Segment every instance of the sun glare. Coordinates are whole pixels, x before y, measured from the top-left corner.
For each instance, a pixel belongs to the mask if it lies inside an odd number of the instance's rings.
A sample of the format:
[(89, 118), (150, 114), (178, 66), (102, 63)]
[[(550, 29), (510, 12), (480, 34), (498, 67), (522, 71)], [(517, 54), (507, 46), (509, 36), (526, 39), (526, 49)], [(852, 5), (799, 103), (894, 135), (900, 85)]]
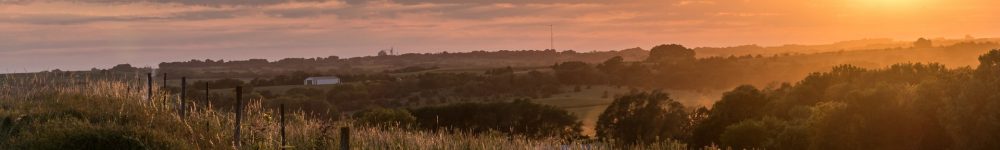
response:
[(920, 7), (925, 4), (927, 0), (853, 0), (855, 4), (861, 7), (866, 9), (889, 10), (899, 11), (900, 10), (909, 10), (916, 9)]

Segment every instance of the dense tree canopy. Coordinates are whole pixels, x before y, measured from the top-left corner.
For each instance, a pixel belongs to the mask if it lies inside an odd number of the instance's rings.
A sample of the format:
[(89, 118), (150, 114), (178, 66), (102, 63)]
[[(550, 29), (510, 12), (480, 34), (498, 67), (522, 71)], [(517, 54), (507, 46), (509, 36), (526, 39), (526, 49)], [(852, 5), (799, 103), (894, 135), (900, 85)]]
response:
[(731, 125), (749, 119), (761, 117), (764, 112), (764, 106), (768, 103), (768, 99), (762, 92), (752, 86), (745, 85), (736, 88), (729, 92), (724, 93), (722, 99), (713, 104), (712, 110), (709, 114), (708, 118), (699, 124), (698, 128), (694, 128), (694, 137), (692, 137), (692, 144), (698, 146), (706, 146), (712, 144), (719, 144), (718, 138), (726, 128)]
[(914, 47), (921, 48), (927, 48), (932, 47), (932, 42), (929, 40), (924, 38), (920, 38), (914, 42)]
[(592, 66), (584, 62), (574, 61), (569, 62), (565, 62), (556, 64), (552, 67), (555, 72), (556, 77), (558, 77), (559, 81), (564, 84), (596, 84), (603, 83), (603, 79), (600, 73)]
[(722, 100), (715, 104), (709, 117), (697, 125), (692, 144), (705, 145), (713, 143), (728, 147), (739, 148), (796, 149), (999, 149), (1000, 121), (995, 117), (1000, 115), (1000, 84), (997, 80), (1000, 58), (1000, 51), (994, 50), (980, 57), (981, 64), (976, 69), (966, 68), (948, 69), (938, 64), (897, 64), (884, 69), (865, 69), (848, 65), (836, 67), (830, 72), (813, 74), (793, 85), (787, 85), (770, 90), (760, 91), (746, 87), (741, 87), (725, 94)]
[(688, 115), (683, 105), (670, 98), (668, 94), (659, 91), (628, 94), (618, 98), (600, 115), (596, 129), (598, 136), (605, 140), (613, 141), (620, 144), (642, 144), (666, 141), (670, 139), (679, 140), (683, 140), (687, 134), (686, 131), (689, 124)]
[(981, 63), (977, 68), (972, 78), (963, 78), (967, 81), (962, 82), (958, 80), (960, 84), (949, 84), (957, 87), (945, 87), (941, 89), (947, 89), (943, 98), (952, 101), (944, 101), (944, 107), (942, 110), (941, 121), (944, 125), (944, 129), (948, 130), (950, 136), (954, 141), (954, 148), (959, 149), (1000, 149), (1000, 134), (995, 134), (1000, 132), (1000, 50), (993, 50), (979, 58)]
[(667, 45), (659, 45), (654, 47), (650, 49), (650, 53), (646, 61), (651, 62), (666, 63), (670, 63), (670, 64), (695, 60), (695, 54), (694, 50), (685, 47), (681, 45), (675, 44), (671, 44)]

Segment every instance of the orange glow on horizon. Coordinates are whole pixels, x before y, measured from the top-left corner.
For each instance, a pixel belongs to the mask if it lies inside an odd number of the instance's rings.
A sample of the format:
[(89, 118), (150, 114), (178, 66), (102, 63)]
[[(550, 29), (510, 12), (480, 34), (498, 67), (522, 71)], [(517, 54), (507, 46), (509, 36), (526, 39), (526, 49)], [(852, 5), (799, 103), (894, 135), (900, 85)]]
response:
[[(769, 46), (789, 44), (823, 44), (846, 40), (880, 38), (911, 40), (921, 37), (961, 38), (968, 34), (977, 37), (1000, 37), (1000, 22), (994, 14), (999, 14), (1000, 1), (984, 0), (698, 0), (663, 1), (631, 0), (610, 2), (557, 0), (553, 1), (382, 1), (270, 2), (222, 1), (90, 2), (55, 1), (0, 2), (0, 33), (7, 36), (0, 37), (0, 58), (0, 64), (18, 64), (0, 67), (31, 66), (31, 58), (73, 54), (87, 55), (127, 52), (131, 55), (163, 55), (176, 56), (182, 53), (198, 52), (212, 58), (270, 56), (277, 58), (308, 56), (318, 52), (345, 57), (371, 55), (371, 50), (394, 46), (414, 52), (520, 49), (544, 49), (549, 47), (548, 25), (554, 25), (557, 49), (583, 51), (614, 50), (668, 43), (675, 43), (693, 47), (718, 47), (754, 44)], [(167, 57), (155, 59), (129, 57), (116, 63), (130, 62), (144, 64), (183, 58)], [(223, 56), (223, 51), (244, 54), (240, 56)], [(71, 59), (94, 58), (79, 56)]]

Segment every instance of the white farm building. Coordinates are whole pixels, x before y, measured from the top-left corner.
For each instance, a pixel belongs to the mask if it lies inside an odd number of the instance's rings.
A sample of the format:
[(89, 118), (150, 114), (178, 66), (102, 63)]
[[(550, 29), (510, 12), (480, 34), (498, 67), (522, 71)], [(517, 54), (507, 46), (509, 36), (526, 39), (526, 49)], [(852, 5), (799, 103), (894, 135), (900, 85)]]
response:
[(322, 77), (309, 77), (304, 80), (304, 85), (325, 85), (336, 84), (340, 83), (340, 79), (338, 77), (334, 76), (326, 76)]

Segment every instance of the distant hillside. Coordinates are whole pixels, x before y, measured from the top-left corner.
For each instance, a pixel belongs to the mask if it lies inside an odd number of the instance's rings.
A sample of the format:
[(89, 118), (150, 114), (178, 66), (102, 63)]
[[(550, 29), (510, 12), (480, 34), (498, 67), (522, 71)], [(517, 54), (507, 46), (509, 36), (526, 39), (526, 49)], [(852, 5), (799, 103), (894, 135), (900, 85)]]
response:
[[(738, 56), (747, 55), (762, 55), (767, 56), (785, 54), (803, 54), (829, 52), (862, 50), (881, 49), (906, 48), (914, 47), (914, 41), (901, 41), (884, 38), (879, 39), (868, 39), (844, 41), (831, 44), (811, 45), (805, 45), (793, 44), (778, 46), (772, 46), (768, 47), (755, 45), (746, 45), (727, 47), (700, 47), (694, 49), (698, 54), (697, 56), (701, 58), (717, 56), (727, 56), (734, 55)], [(972, 42), (979, 43), (995, 43), (1000, 42), (1000, 38), (976, 38), (969, 37), (961, 39), (951, 39), (939, 38), (929, 39), (933, 46), (946, 46), (961, 43), (968, 43)]]
[(523, 50), (513, 51), (505, 50), (489, 52), (488, 51), (426, 53), (421, 54), (415, 53), (396, 55), (373, 56), (357, 57), (342, 59), (336, 56), (332, 56), (324, 58), (288, 58), (276, 61), (269, 61), (265, 59), (256, 59), (232, 61), (216, 60), (193, 60), (185, 62), (167, 62), (159, 64), (159, 71), (192, 77), (255, 77), (286, 73), (290, 71), (305, 71), (332, 74), (341, 73), (353, 73), (378, 72), (415, 66), (434, 66), (442, 68), (490, 68), (510, 66), (519, 67), (548, 66), (560, 62), (572, 61), (599, 62), (615, 56), (621, 56), (627, 60), (634, 61), (644, 59), (649, 51), (636, 48), (618, 51), (590, 52), (583, 53), (572, 51), (538, 50)]
[[(616, 51), (586, 52), (545, 50), (515, 50), (425, 53), (413, 53), (397, 55), (388, 55), (341, 58), (335, 56), (311, 58), (288, 58), (274, 61), (263, 59), (237, 60), (233, 61), (217, 60), (194, 60), (183, 62), (166, 62), (159, 64), (159, 72), (169, 72), (174, 75), (198, 78), (241, 78), (272, 77), (294, 71), (303, 71), (321, 74), (345, 74), (391, 72), (395, 70), (404, 70), (408, 68), (432, 68), (442, 70), (481, 70), (502, 67), (546, 67), (560, 62), (577, 61), (589, 63), (599, 63), (615, 56), (622, 56), (625, 61), (637, 61), (644, 60), (648, 55), (649, 51), (638, 47)], [(767, 56), (805, 54), (818, 54), (834, 52), (903, 49), (909, 49), (914, 47), (914, 41), (898, 41), (890, 39), (865, 39), (859, 40), (846, 41), (822, 45), (789, 45), (769, 47), (750, 45), (727, 47), (705, 47), (693, 48), (698, 58), (739, 56), (754, 55)], [(946, 39), (942, 38), (930, 39), (933, 47), (946, 47), (962, 43), (998, 43), (1000, 39), (994, 38), (969, 38), (962, 39)], [(977, 49), (976, 53), (972, 53), (968, 56), (975, 56), (985, 49)], [(964, 66), (969, 63), (959, 63)], [(899, 62), (892, 61), (888, 64)]]

